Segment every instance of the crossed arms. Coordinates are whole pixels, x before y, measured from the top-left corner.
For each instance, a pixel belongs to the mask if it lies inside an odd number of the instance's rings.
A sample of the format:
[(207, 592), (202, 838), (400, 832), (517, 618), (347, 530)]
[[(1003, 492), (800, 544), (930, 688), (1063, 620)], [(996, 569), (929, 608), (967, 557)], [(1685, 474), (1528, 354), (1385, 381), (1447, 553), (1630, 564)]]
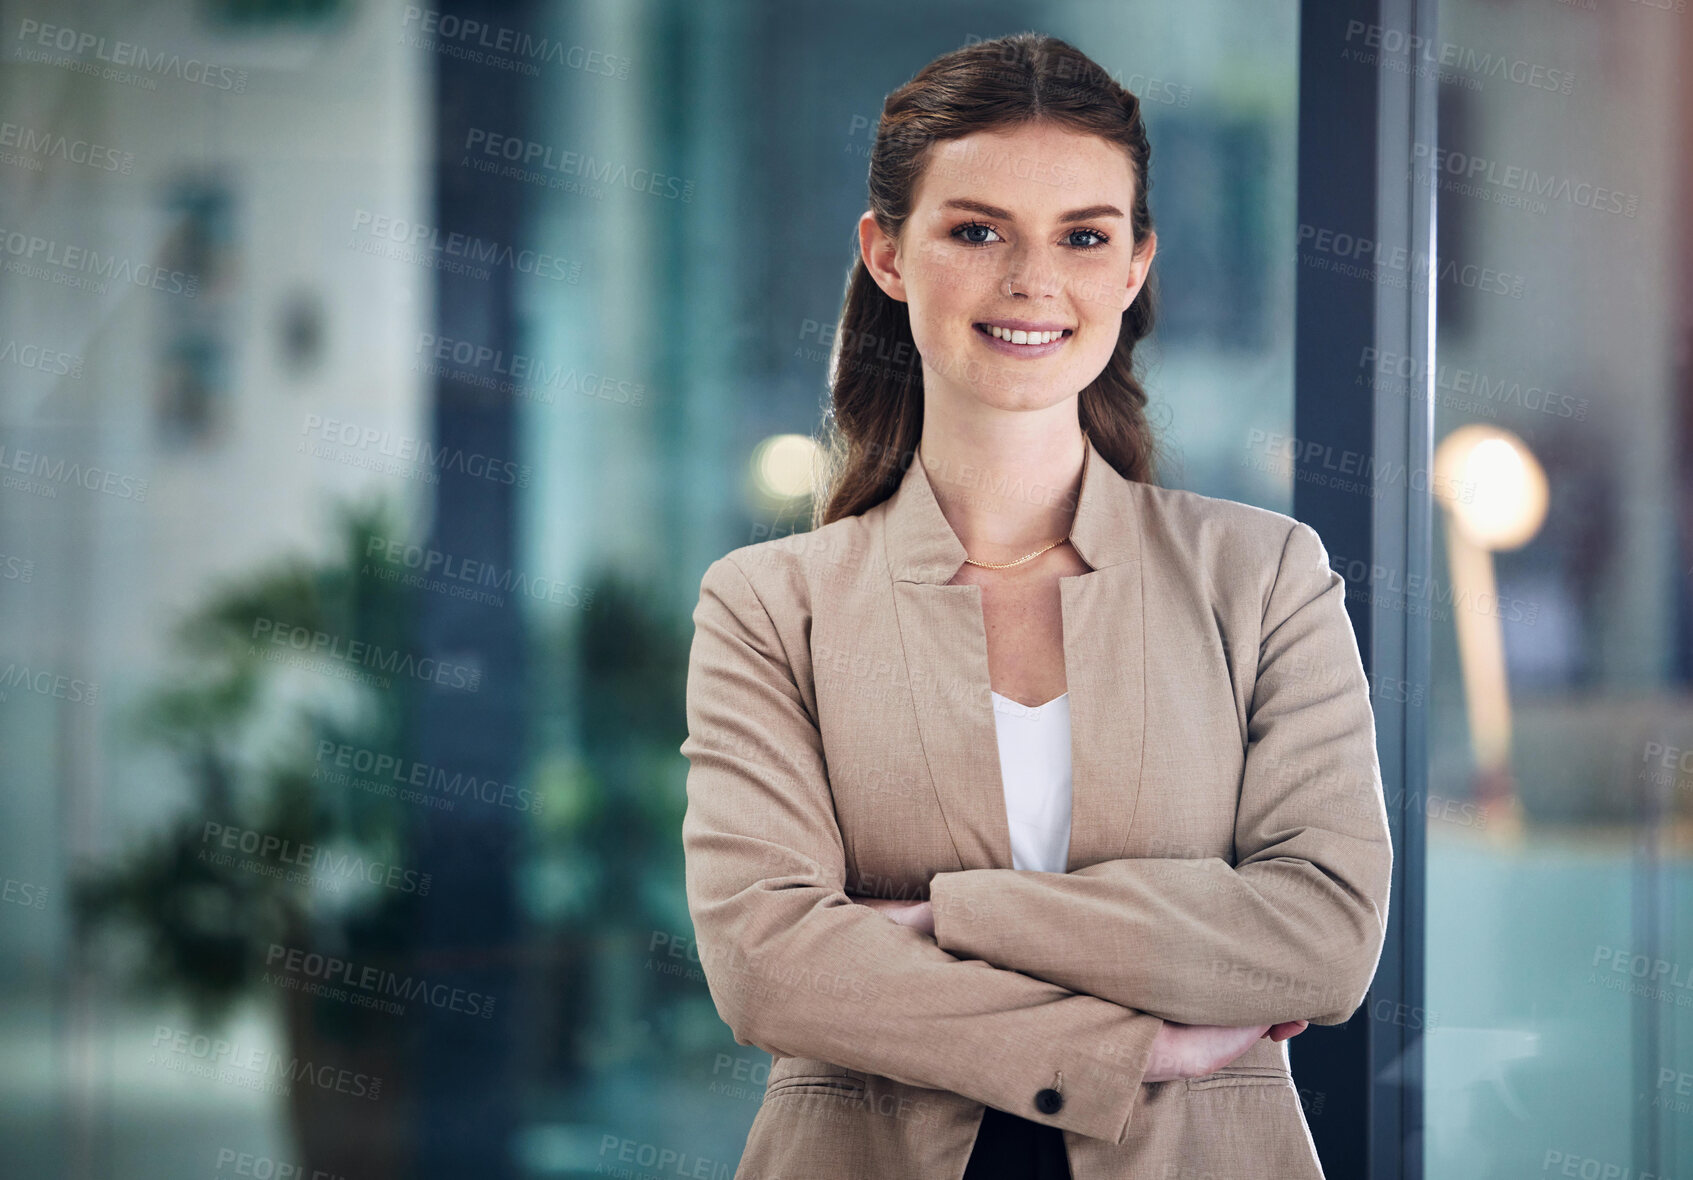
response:
[[(1248, 729), (1248, 745), (1235, 825), (1236, 864), (1215, 857), (1110, 859), (1066, 874), (986, 869), (936, 874), (929, 884), (939, 947), (1182, 1023), (1244, 1025), (1302, 1019), (1321, 1024), (1343, 1024), (1362, 1003), (1375, 972), (1385, 933), (1392, 859), (1368, 688), (1344, 604), (1344, 579), (1329, 567), (1318, 534), (1301, 522), (1290, 531), (1266, 609)], [(1066, 934), (1079, 928), (1094, 932), (1085, 942)]]
[[(687, 689), (688, 806), (682, 829), (688, 899), (709, 991), (738, 1042), (783, 1055), (813, 1057), (920, 1087), (947, 1090), (1004, 1110), (1027, 1111), (1033, 1094), (1064, 1073), (1064, 1106), (1044, 1121), (1093, 1137), (1125, 1143), (1134, 1100), (1162, 1021), (1244, 1025), (1301, 1019), (1342, 1023), (1361, 1002), (1381, 951), (1391, 859), (1367, 690), (1342, 600), (1343, 587), (1309, 526), (1294, 526), (1268, 601), (1237, 825), (1237, 866), (1217, 860), (1124, 859), (1064, 875), (969, 869), (932, 878), (935, 939), (852, 902), (844, 892), (846, 866), (818, 730), (803, 705), (780, 634), (752, 585), (731, 556), (714, 561), (702, 579)], [(1047, 933), (1079, 924), (1097, 934), (1081, 944)], [(1345, 675), (1312, 677), (1311, 662)]]

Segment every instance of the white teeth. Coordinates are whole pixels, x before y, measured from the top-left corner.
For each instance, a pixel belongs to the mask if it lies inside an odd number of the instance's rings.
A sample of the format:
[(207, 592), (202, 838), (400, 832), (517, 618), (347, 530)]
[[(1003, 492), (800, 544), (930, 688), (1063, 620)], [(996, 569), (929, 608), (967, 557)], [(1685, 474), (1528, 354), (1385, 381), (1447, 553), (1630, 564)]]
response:
[(1021, 330), (1011, 330), (990, 324), (990, 332), (995, 337), (1016, 344), (1038, 345), (1048, 343), (1064, 336), (1064, 331), (1029, 332)]

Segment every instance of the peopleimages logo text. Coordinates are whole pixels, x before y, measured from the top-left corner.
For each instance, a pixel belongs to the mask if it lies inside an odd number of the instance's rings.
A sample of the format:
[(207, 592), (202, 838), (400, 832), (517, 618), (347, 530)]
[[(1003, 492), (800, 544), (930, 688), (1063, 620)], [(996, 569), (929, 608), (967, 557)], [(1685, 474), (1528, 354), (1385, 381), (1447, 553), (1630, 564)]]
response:
[(237, 851), (275, 864), (296, 866), (318, 876), (332, 880), (362, 879), (372, 884), (422, 896), (429, 895), (433, 875), (385, 862), (367, 859), (356, 854), (309, 843), (302, 843), (269, 833), (207, 821), (202, 830), (202, 844), (230, 851)]
[(80, 61), (90, 57), (114, 67), (121, 66), (146, 74), (178, 78), (187, 82), (236, 93), (245, 92), (248, 78), (246, 70), (170, 52), (152, 50), (143, 45), (64, 26), (49, 24), (26, 18), (21, 21), (16, 39), (18, 56), (26, 60), (39, 60), (39, 50), (55, 50)]
[(480, 690), (481, 669), (424, 657), (361, 640), (347, 640), (342, 637), (265, 617), (255, 617), (250, 640), (290, 649), (304, 656), (324, 657), (348, 664), (473, 692)]
[(340, 958), (272, 943), (267, 951), (266, 966), (319, 982), (338, 985), (401, 1000), (420, 1002), (440, 1010), (458, 1012), (487, 1019), (493, 1016), (496, 1000), (489, 995), (397, 973), (386, 969), (368, 965), (361, 966)]
[(444, 471), (458, 471), (472, 477), (527, 488), (532, 478), (527, 465), (449, 446), (435, 446), (427, 440), (308, 413), (305, 417), (301, 433), (324, 442), (336, 443), (344, 447), (373, 451), (385, 457), (421, 464)]
[(148, 481), (97, 466), (68, 461), (64, 458), (12, 447), (0, 442), (0, 470), (19, 472), (31, 478), (62, 486), (74, 485), (137, 502), (146, 501)]

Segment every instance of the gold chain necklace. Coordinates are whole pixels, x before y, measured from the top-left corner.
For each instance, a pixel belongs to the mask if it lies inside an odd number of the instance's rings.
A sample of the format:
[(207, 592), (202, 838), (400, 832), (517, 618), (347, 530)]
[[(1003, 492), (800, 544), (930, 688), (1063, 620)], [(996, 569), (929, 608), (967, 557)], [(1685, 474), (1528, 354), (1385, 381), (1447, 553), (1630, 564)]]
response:
[[(979, 565), (984, 569), (1011, 569), (1012, 565), (1020, 565), (1043, 554), (1057, 545), (1062, 545), (1070, 539), (1070, 532), (1049, 545), (1043, 545), (1027, 557), (1021, 557), (1013, 562), (980, 562), (965, 554), (965, 565)], [(1082, 434), (1082, 448), (1092, 446), (1092, 437), (1084, 430)], [(1087, 449), (1082, 454), (1082, 472), (1087, 475)], [(1070, 517), (1070, 530), (1075, 530), (1075, 519)]]
[[(1067, 531), (1066, 535), (1021, 558), (1005, 563), (992, 563), (977, 561), (966, 556), (965, 562), (982, 568), (1001, 569), (1016, 566), (1033, 558), (1070, 539), (1070, 533)], [(1084, 447), (1091, 445), (1091, 436), (1083, 429)], [(1084, 475), (1086, 464), (1086, 454), (1084, 450)], [(920, 452), (917, 460), (921, 462)], [(1074, 522), (1072, 518), (1072, 532)]]
[(985, 568), (996, 569), (1008, 568), (1025, 562), (1045, 552), (1069, 539), (1069, 534), (1021, 558), (1005, 563), (990, 563), (977, 561), (968, 557), (965, 558), (966, 563)]

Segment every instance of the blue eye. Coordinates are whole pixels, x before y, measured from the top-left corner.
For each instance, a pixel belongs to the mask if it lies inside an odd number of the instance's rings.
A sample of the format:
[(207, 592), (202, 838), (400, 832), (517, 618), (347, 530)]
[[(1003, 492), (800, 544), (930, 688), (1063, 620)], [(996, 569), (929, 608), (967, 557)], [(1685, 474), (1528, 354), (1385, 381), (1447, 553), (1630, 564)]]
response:
[[(950, 234), (967, 245), (976, 246), (994, 244), (990, 241), (979, 237), (970, 236), (978, 231), (993, 235), (995, 239), (999, 239), (998, 232), (990, 226), (979, 222), (972, 222), (957, 226)], [(1070, 242), (1072, 246), (1079, 251), (1096, 250), (1109, 243), (1110, 238), (1101, 232), (1090, 228), (1079, 227), (1070, 232), (1070, 237), (1080, 234), (1090, 235), (1095, 241), (1084, 243)]]
[(994, 234), (997, 238), (997, 232), (987, 225), (973, 222), (959, 227), (952, 231), (953, 236), (957, 237), (971, 245), (988, 244), (982, 240), (960, 236), (972, 231), (979, 230)]

